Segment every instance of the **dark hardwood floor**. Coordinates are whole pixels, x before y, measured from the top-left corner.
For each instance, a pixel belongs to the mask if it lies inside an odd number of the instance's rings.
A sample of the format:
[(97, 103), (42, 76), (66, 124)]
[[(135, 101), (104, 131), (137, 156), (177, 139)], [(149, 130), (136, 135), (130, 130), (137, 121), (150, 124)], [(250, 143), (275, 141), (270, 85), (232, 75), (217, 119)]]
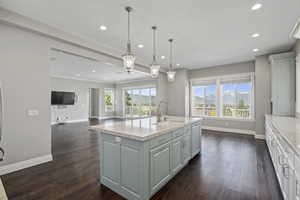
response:
[[(281, 200), (282, 198), (271, 161), (264, 141), (255, 141), (253, 137), (234, 134), (222, 133), (218, 133), (210, 131), (203, 131), (203, 140), (202, 155), (194, 158), (185, 168), (154, 196), (150, 200)], [(52, 126), (53, 161), (6, 175), (1, 177), (8, 196), (10, 200), (21, 199), (49, 199), (54, 200), (58, 199), (83, 200), (121, 200), (123, 198), (98, 183), (99, 171), (99, 135), (93, 131), (88, 131), (88, 122), (84, 123), (78, 123)], [(103, 121), (91, 121), (90, 124), (107, 123), (111, 123), (111, 120)]]

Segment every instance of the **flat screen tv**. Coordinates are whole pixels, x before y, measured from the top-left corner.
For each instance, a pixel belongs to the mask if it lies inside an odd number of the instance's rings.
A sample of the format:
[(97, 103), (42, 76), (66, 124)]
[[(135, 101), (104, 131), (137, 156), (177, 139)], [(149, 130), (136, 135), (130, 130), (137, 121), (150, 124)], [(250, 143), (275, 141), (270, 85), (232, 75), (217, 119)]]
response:
[(51, 105), (74, 105), (75, 101), (75, 93), (73, 92), (68, 92), (56, 91), (52, 91), (51, 94)]

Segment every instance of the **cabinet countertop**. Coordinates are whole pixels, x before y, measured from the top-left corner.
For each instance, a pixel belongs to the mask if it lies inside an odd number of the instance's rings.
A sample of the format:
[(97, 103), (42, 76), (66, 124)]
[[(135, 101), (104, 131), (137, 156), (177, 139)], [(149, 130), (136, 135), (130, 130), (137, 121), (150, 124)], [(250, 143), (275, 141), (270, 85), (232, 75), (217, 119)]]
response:
[(119, 122), (114, 122), (108, 123), (101, 125), (91, 126), (90, 129), (102, 132), (109, 134), (118, 136), (132, 139), (141, 141), (145, 141), (167, 133), (174, 130), (181, 128), (189, 124), (199, 122), (203, 119), (201, 118), (177, 117), (168, 116), (167, 121), (163, 121), (158, 124), (156, 117), (140, 119), (128, 120), (123, 121)]
[(286, 117), (270, 115), (266, 115), (266, 118), (272, 121), (273, 126), (280, 132), (280, 134), (283, 138), (294, 150), (298, 155), (299, 157), (300, 155), (300, 119), (295, 118), (291, 117)]

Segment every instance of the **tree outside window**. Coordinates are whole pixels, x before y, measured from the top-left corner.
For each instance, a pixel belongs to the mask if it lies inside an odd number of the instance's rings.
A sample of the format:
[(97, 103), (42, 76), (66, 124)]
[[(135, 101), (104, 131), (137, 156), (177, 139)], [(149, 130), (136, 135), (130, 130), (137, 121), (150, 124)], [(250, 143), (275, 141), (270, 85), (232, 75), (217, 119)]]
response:
[(112, 89), (105, 89), (104, 92), (104, 100), (105, 108), (105, 112), (113, 112), (114, 110), (114, 90)]

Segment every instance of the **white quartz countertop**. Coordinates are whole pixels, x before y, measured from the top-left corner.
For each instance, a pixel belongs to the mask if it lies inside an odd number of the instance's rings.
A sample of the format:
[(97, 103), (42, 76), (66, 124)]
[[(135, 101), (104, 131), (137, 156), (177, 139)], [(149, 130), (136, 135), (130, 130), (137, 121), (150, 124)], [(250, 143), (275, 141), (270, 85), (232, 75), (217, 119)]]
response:
[(167, 121), (163, 121), (158, 124), (155, 117), (149, 118), (129, 120), (122, 121), (118, 122), (114, 122), (106, 123), (101, 125), (91, 126), (90, 129), (118, 136), (137, 140), (142, 141), (148, 140), (153, 138), (170, 132), (171, 131), (181, 128), (189, 124), (201, 121), (203, 118), (198, 118), (176, 117), (172, 117), (168, 116)]
[(283, 117), (279, 116), (267, 115), (266, 117), (270, 119), (275, 127), (280, 133), (280, 134), (293, 149), (300, 155), (300, 119), (295, 118), (291, 117)]

